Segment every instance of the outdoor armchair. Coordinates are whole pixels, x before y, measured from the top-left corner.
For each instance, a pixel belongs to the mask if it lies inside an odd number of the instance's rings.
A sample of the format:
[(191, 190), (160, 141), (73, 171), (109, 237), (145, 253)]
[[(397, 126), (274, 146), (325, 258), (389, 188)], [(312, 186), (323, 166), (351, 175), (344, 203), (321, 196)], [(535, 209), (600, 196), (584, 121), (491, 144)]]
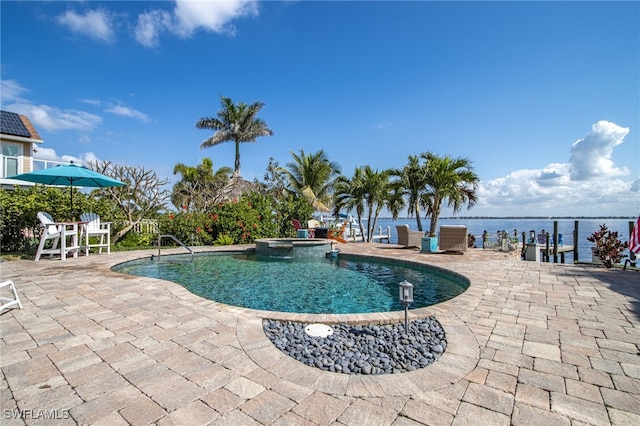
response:
[(444, 225), (440, 227), (439, 238), (439, 249), (443, 251), (464, 252), (467, 250), (468, 244), (467, 228), (463, 225)]
[(410, 229), (408, 225), (404, 224), (402, 225), (396, 225), (398, 237), (398, 244), (407, 247), (421, 247), (422, 237), (424, 236), (423, 232), (419, 231), (414, 231)]

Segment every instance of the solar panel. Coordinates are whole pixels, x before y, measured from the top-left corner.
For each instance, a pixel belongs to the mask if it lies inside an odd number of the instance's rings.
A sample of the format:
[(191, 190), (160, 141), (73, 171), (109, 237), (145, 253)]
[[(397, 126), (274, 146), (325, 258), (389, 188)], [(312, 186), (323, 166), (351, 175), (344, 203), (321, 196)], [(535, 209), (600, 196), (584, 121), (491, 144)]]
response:
[(30, 138), (31, 134), (22, 121), (19, 115), (15, 113), (6, 111), (0, 111), (0, 132), (4, 134), (26, 137)]

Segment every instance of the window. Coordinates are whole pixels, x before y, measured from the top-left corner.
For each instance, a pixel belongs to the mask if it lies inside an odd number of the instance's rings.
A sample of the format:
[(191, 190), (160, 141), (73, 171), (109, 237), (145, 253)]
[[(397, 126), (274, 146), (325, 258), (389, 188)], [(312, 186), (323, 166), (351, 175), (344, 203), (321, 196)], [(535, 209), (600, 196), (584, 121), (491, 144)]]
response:
[(47, 167), (47, 161), (43, 160), (33, 159), (33, 162), (32, 171), (36, 171), (45, 170)]
[(20, 173), (21, 169), (20, 165), (22, 153), (22, 145), (18, 144), (4, 143), (2, 145), (2, 168), (1, 172), (3, 177), (13, 176)]

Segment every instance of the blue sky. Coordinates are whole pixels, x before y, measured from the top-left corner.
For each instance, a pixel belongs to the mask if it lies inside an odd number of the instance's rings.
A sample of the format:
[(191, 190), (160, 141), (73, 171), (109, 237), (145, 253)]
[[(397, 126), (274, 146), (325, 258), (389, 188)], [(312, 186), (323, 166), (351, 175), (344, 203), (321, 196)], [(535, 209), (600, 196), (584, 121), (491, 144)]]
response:
[(266, 103), (260, 114), (275, 134), (241, 146), (241, 175), (247, 179), (262, 178), (270, 156), (282, 165), (291, 161), (291, 152), (324, 150), (351, 177), (356, 166), (368, 165), (378, 169), (404, 166), (409, 155), (430, 151), (443, 155), (469, 157), (480, 179), (478, 204), (460, 215), (487, 215), (638, 216), (640, 208), (640, 2), (425, 2), (197, 1), (50, 2), (1, 1), (1, 108), (29, 116), (45, 141), (35, 157), (111, 161), (115, 163), (144, 166), (175, 182), (174, 164), (198, 165), (204, 156), (211, 158), (215, 168), (234, 165), (233, 143), (201, 150), (200, 143), (212, 133), (194, 128), (198, 118), (217, 114), (220, 94), (238, 101)]

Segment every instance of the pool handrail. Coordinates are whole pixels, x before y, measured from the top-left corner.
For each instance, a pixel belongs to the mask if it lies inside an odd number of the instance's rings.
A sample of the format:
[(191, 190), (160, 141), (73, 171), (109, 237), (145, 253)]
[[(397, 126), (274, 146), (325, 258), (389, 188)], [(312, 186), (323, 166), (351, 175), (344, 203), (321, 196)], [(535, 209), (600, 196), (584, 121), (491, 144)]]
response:
[(187, 250), (191, 255), (191, 260), (193, 263), (194, 257), (194, 252), (187, 246), (175, 237), (174, 235), (165, 234), (163, 235), (159, 235), (158, 238), (158, 261), (160, 261), (161, 251), (161, 242), (163, 238), (170, 238), (175, 242)]

